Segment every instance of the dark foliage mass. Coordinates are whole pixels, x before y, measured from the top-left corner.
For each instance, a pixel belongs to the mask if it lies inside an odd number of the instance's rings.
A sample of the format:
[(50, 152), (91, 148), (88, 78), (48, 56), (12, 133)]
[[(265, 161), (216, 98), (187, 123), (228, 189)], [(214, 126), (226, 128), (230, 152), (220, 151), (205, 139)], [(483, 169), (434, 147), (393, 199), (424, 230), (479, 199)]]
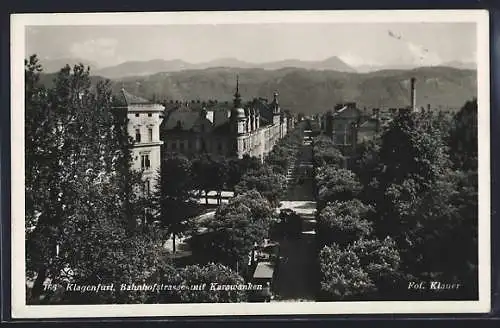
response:
[[(321, 289), (325, 298), (355, 298), (363, 295), (375, 298), (396, 296), (416, 300), (423, 295), (396, 292), (410, 281), (422, 281), (437, 280), (463, 283), (464, 287), (453, 295), (449, 293), (440, 296), (461, 299), (473, 299), (477, 297), (477, 258), (478, 190), (477, 103), (475, 99), (467, 102), (455, 115), (447, 115), (441, 112), (401, 112), (377, 138), (359, 145), (349, 168), (339, 168), (338, 164), (316, 160), (316, 182), (319, 214), (318, 219), (318, 236), (321, 246), (325, 246), (320, 253), (320, 265), (322, 274)], [(317, 138), (315, 151), (319, 159), (326, 152), (336, 153), (327, 149), (334, 147), (327, 139)], [(394, 264), (384, 269), (375, 259), (383, 253)], [(360, 254), (370, 254), (370, 261), (360, 259)], [(377, 241), (384, 240), (384, 245)]]
[[(162, 245), (168, 235), (179, 235), (190, 225), (184, 218), (189, 218), (193, 207), (193, 187), (221, 189), (219, 181), (203, 181), (203, 185), (195, 186), (193, 180), (199, 165), (210, 168), (209, 173), (216, 178), (222, 175), (222, 168), (213, 164), (219, 159), (200, 159), (193, 162), (178, 154), (164, 159), (158, 182), (159, 192), (151, 198), (142, 193), (141, 172), (131, 171), (130, 140), (127, 130), (127, 115), (113, 100), (110, 83), (101, 82), (93, 85), (88, 70), (82, 65), (66, 66), (57, 73), (50, 87), (44, 87), (40, 82), (41, 67), (36, 56), (32, 56), (25, 62), (26, 148), (26, 247), (27, 304), (95, 304), (181, 302), (234, 302), (246, 300), (246, 293), (242, 291), (218, 291), (204, 292), (188, 290), (171, 292), (121, 288), (122, 286), (172, 284), (191, 286), (204, 283), (239, 284), (243, 279), (229, 268), (217, 263), (177, 268)], [(245, 214), (251, 214), (264, 228), (267, 223), (265, 200), (253, 195), (251, 199), (260, 201), (258, 206), (245, 205)], [(84, 286), (113, 285), (108, 291), (84, 293), (65, 288), (68, 283)], [(242, 172), (248, 169), (239, 163)], [(160, 225), (154, 223), (153, 218), (159, 219)], [(252, 233), (253, 238), (260, 238), (257, 233)]]
[(235, 270), (239, 271), (243, 270), (246, 265), (248, 256), (254, 247), (262, 242), (264, 238), (268, 238), (271, 225), (276, 219), (273, 209), (268, 201), (256, 191), (253, 190), (246, 193), (241, 194), (234, 198), (227, 204), (221, 205), (217, 210), (214, 217), (205, 222), (206, 231), (192, 237), (191, 244), (194, 252), (201, 254), (200, 260), (206, 262), (219, 262), (224, 264)]

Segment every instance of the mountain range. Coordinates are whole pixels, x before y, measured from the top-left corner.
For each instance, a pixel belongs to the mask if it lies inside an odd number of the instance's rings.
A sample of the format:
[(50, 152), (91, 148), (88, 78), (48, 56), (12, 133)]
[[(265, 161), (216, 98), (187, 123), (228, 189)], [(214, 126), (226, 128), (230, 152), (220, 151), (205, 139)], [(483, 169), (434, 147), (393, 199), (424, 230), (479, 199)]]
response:
[[(111, 79), (111, 86), (116, 94), (122, 88), (138, 96), (164, 101), (203, 101), (214, 100), (232, 102), (237, 76), (239, 76), (241, 94), (244, 101), (258, 97), (271, 98), (274, 91), (279, 90), (281, 108), (308, 114), (323, 112), (333, 108), (335, 104), (352, 101), (357, 103), (360, 108), (373, 108), (404, 107), (410, 104), (409, 79), (414, 76), (417, 80), (417, 105), (426, 107), (428, 103), (433, 108), (438, 108), (455, 110), (461, 108), (465, 102), (477, 96), (477, 74), (475, 70), (461, 69), (446, 67), (423, 67), (410, 70), (385, 70), (367, 73), (342, 72), (330, 70), (311, 70), (300, 68), (285, 68), (272, 70), (249, 68), (214, 68), (157, 73), (150, 75)], [(41, 83), (50, 84), (56, 74), (43, 74)], [(93, 82), (108, 79), (101, 76), (92, 76)]]
[(89, 67), (92, 72), (99, 70), (99, 65), (95, 62), (88, 60), (80, 58), (73, 58), (67, 57), (65, 58), (39, 58), (39, 61), (43, 68), (43, 72), (50, 73), (58, 72), (62, 68), (67, 65), (73, 66), (81, 63), (82, 64), (87, 67)]
[[(384, 70), (409, 70), (417, 68), (421, 66), (413, 65), (359, 65), (354, 67), (358, 73), (363, 73), (372, 72)], [(451, 67), (454, 68), (476, 70), (477, 66), (476, 63), (472, 62), (452, 61), (448, 61), (450, 62), (445, 62), (437, 66)]]
[(144, 76), (162, 72), (176, 72), (184, 70), (195, 70), (220, 67), (229, 68), (259, 68), (273, 70), (291, 67), (318, 70), (334, 70), (344, 72), (355, 72), (355, 69), (345, 63), (337, 57), (334, 56), (321, 61), (306, 61), (295, 59), (289, 59), (278, 61), (262, 63), (252, 63), (233, 58), (222, 58), (202, 63), (190, 63), (179, 59), (169, 60), (157, 59), (145, 61), (129, 61), (113, 66), (100, 68), (94, 63), (76, 58), (66, 58), (50, 60), (42, 60), (41, 63), (44, 67), (44, 71), (48, 73), (56, 72), (67, 63), (71, 66), (82, 62), (85, 66), (90, 66), (95, 75), (111, 78), (121, 78), (131, 76)]
[[(100, 67), (96, 62), (78, 58), (62, 58), (50, 59), (46, 58), (41, 60), (45, 72), (50, 73), (56, 72), (67, 64), (71, 66), (81, 63), (90, 67), (93, 74), (113, 79), (122, 78), (132, 76), (145, 76), (165, 72), (176, 72), (186, 70), (196, 70), (212, 68), (258, 68), (268, 70), (276, 70), (286, 68), (299, 68), (311, 70), (330, 70), (342, 72), (355, 72), (364, 73), (385, 70), (406, 70), (418, 68), (416, 65), (359, 65), (355, 66), (349, 65), (341, 59), (335, 56), (319, 61), (307, 61), (295, 59), (288, 59), (277, 61), (262, 63), (253, 63), (233, 58), (221, 58), (201, 63), (191, 63), (178, 59), (171, 60), (157, 59), (145, 61), (127, 61), (114, 66)], [(476, 69), (476, 64), (469, 62), (452, 61), (439, 65), (450, 67), (465, 69)]]

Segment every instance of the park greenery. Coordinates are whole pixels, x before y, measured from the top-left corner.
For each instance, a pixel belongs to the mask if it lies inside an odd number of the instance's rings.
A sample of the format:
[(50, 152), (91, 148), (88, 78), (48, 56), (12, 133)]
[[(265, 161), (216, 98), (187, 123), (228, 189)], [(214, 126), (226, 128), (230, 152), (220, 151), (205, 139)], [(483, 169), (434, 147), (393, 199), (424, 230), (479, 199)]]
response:
[(190, 241), (193, 252), (200, 256), (196, 261), (201, 263), (208, 262), (218, 262), (228, 266), (238, 272), (244, 271), (248, 263), (248, 257), (251, 252), (256, 246), (261, 244), (269, 235), (271, 225), (276, 220), (275, 213), (269, 201), (268, 201), (256, 191), (254, 190), (238, 195), (230, 200), (228, 204), (223, 204), (217, 208), (215, 215), (211, 218), (204, 222), (205, 232), (201, 234), (194, 234)]
[(329, 149), (335, 146), (323, 135), (315, 139), (315, 177), (318, 205), (318, 222), (319, 264), (322, 278), (320, 283), (321, 299), (389, 299), (395, 295), (409, 299), (422, 297), (410, 292), (400, 292), (408, 288), (404, 284), (413, 279), (459, 282), (467, 281), (467, 286), (455, 297), (473, 299), (477, 297), (477, 221), (478, 217), (477, 180), (477, 103), (475, 99), (466, 103), (454, 116), (442, 113), (401, 111), (381, 133), (372, 140), (360, 144), (355, 154), (351, 154), (350, 168), (341, 166), (341, 152)]

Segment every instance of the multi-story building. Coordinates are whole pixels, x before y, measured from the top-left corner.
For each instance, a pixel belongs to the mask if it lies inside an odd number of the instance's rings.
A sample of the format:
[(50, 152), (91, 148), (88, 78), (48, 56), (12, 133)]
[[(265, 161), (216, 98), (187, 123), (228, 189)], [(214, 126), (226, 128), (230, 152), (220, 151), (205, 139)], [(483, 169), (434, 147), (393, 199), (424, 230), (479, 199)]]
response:
[[(354, 102), (336, 105), (334, 109), (329, 111), (322, 115), (318, 115), (317, 119), (323, 134), (330, 136), (333, 142), (340, 148), (345, 149), (354, 148), (358, 143), (372, 139), (377, 135), (383, 127), (387, 125), (398, 112), (406, 110), (417, 111), (416, 100), (416, 79), (411, 77), (410, 84), (410, 105), (405, 108), (394, 108), (386, 109), (374, 108), (370, 111), (365, 108), (359, 109)], [(427, 109), (430, 110), (430, 104)]]
[(165, 119), (161, 128), (161, 136), (164, 141), (164, 151), (169, 152), (176, 152), (191, 155), (201, 153), (208, 153), (241, 158), (245, 155), (256, 157), (263, 160), (279, 139), (283, 138), (294, 125), (294, 119), (289, 112), (281, 110), (277, 92), (274, 93), (272, 102), (268, 103), (266, 99), (259, 98), (243, 105), (239, 91), (239, 84), (237, 80), (236, 90), (232, 107), (228, 104), (210, 105), (193, 103), (183, 103), (172, 104), (172, 108), (168, 109), (165, 114)]
[(122, 89), (120, 94), (121, 98), (121, 103), (127, 108), (128, 128), (128, 133), (133, 139), (133, 145), (131, 150), (132, 160), (132, 169), (143, 172), (144, 188), (145, 193), (148, 194), (154, 191), (157, 172), (161, 164), (161, 146), (163, 142), (160, 138), (160, 126), (163, 120), (164, 106), (149, 101), (143, 98), (133, 95)]

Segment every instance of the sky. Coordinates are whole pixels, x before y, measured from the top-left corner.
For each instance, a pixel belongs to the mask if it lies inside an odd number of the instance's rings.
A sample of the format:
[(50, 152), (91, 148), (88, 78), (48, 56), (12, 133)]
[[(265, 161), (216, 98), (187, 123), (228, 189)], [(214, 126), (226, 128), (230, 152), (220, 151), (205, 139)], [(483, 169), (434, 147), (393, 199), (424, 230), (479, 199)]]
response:
[(125, 61), (161, 59), (181, 59), (188, 62), (197, 63), (223, 58), (232, 58), (255, 63), (275, 61), (285, 59), (322, 60), (332, 56), (337, 56), (351, 66), (370, 65), (435, 65), (452, 61), (476, 62), (476, 23), (463, 23), (302, 23), (258, 24), (216, 24), (145, 26), (28, 26), (26, 30), (26, 55), (36, 53), (41, 59), (72, 58), (83, 59), (94, 62), (100, 67), (116, 65)]

